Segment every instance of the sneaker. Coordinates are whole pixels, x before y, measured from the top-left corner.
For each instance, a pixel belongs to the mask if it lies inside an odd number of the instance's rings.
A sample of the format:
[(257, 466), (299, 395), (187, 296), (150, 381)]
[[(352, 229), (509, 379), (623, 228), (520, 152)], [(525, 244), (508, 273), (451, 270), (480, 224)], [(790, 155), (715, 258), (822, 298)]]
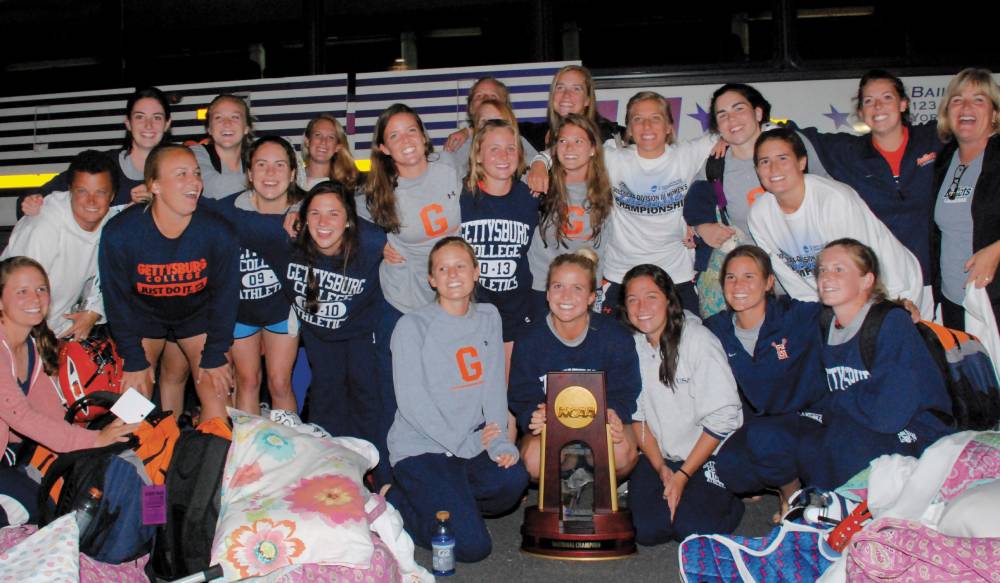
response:
[(290, 427), (297, 427), (304, 424), (303, 422), (297, 413), (291, 411), (280, 409), (274, 409), (270, 411), (269, 419), (276, 423)]

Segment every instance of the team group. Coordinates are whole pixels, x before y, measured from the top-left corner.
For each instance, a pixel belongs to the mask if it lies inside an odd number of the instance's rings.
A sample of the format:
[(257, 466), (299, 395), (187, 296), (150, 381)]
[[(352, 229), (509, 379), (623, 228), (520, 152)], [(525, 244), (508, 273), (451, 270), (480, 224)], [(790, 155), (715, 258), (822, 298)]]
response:
[[(624, 128), (599, 116), (590, 72), (568, 65), (553, 77), (546, 122), (518, 123), (503, 82), (480, 78), (468, 94), (469, 128), (454, 133), (436, 153), (418, 113), (403, 104), (391, 105), (376, 119), (368, 176), (357, 173), (345, 132), (335, 117), (320, 114), (306, 126), (300, 154), (281, 136), (253, 137), (253, 117), (244, 99), (221, 94), (207, 107), (207, 140), (189, 147), (170, 143), (170, 103), (157, 88), (139, 90), (127, 100), (125, 148), (113, 153), (83, 152), (37, 196), (29, 197), (0, 264), (0, 434), (2, 493), (34, 503), (32, 484), (19, 469), (17, 451), (26, 438), (60, 452), (123, 441), (135, 427), (119, 421), (98, 432), (65, 423), (53, 381), (59, 341), (84, 339), (105, 320), (124, 360), (123, 381), (179, 415), (189, 374), (194, 379), (202, 420), (226, 415), (226, 406), (258, 412), (262, 373), (266, 374), (273, 419), (299, 421), (290, 376), (301, 341), (312, 373), (305, 417), (329, 433), (370, 439), (381, 453), (372, 480), (400, 512), (414, 541), (429, 547), (436, 511), (450, 510), (460, 561), (487, 557), (492, 545), (482, 516), (511, 510), (538, 474), (548, 371), (604, 370), (612, 447), (619, 482), (626, 481), (638, 542), (656, 544), (698, 533), (731, 533), (743, 515), (742, 496), (777, 489), (783, 502), (803, 485), (835, 489), (884, 453), (917, 454), (954, 428), (949, 391), (913, 323), (939, 306), (945, 326), (962, 329), (967, 292), (985, 287), (995, 318), (1000, 292), (993, 279), (1000, 259), (1000, 91), (988, 70), (965, 69), (950, 81), (935, 124), (911, 125), (905, 85), (891, 72), (872, 70), (858, 83), (856, 115), (872, 129), (864, 137), (770, 124), (768, 101), (752, 86), (728, 83), (712, 93), (708, 134), (677, 143), (669, 102), (657, 92), (641, 91), (628, 101)], [(874, 360), (864, 353), (859, 330), (878, 313)], [(570, 457), (562, 472), (570, 475), (586, 459)]]

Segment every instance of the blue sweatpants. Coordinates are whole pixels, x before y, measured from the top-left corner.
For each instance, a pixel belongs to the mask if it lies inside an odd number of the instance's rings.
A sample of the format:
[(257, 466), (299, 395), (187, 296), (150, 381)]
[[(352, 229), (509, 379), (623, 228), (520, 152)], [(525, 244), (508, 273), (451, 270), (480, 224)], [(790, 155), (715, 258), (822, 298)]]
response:
[[(718, 481), (715, 471), (716, 462), (712, 458), (688, 480), (672, 523), (668, 504), (663, 498), (664, 484), (645, 456), (640, 454), (638, 462), (628, 481), (628, 503), (636, 533), (636, 542), (648, 546), (682, 540), (691, 534), (730, 533), (738, 526), (744, 511), (743, 502)], [(684, 462), (663, 461), (670, 469), (676, 471)]]
[(799, 422), (799, 437), (796, 455), (799, 475), (804, 485), (830, 490), (835, 489), (866, 468), (872, 460), (882, 455), (891, 454), (919, 457), (925, 448), (934, 443), (943, 433), (939, 430), (916, 428), (895, 434), (878, 433), (856, 422), (848, 415), (828, 415), (824, 416), (824, 425), (802, 416)]
[(372, 371), (375, 366), (373, 335), (367, 334), (337, 342), (324, 341), (304, 329), (302, 336), (311, 371), (312, 378), (307, 396), (308, 404), (308, 421), (318, 424), (335, 436), (354, 436), (371, 441), (376, 437), (381, 418), (381, 398), (378, 388), (371, 381)]
[(475, 562), (486, 558), (491, 553), (492, 543), (482, 514), (493, 515), (504, 513), (516, 507), (528, 485), (529, 478), (523, 464), (519, 462), (509, 468), (501, 468), (484, 452), (471, 459), (431, 453), (403, 459), (393, 466), (394, 485), (386, 497), (401, 514), (406, 530), (417, 544), (426, 548), (431, 547), (432, 533), (437, 523), (435, 516), (439, 510), (450, 511), (450, 521), (456, 540), (456, 559), (463, 562)]
[(728, 438), (716, 456), (716, 466), (719, 477), (729, 490), (739, 494), (755, 493), (767, 488), (778, 488), (793, 481), (797, 476), (796, 454), (797, 440), (795, 435), (799, 416), (795, 413), (781, 415), (759, 416), (750, 415), (744, 416), (744, 425)]
[[(37, 524), (38, 520), (37, 514), (39, 485), (24, 473), (23, 468), (7, 466), (3, 458), (3, 453), (0, 449), (0, 494), (8, 496), (24, 507), (28, 514), (28, 524)], [(0, 505), (0, 527), (5, 527), (11, 525), (6, 512)]]
[(378, 430), (372, 442), (378, 450), (380, 458), (379, 462), (373, 473), (377, 488), (392, 483), (392, 469), (389, 463), (389, 454), (387, 446), (387, 435), (393, 423), (397, 407), (394, 388), (391, 343), (392, 334), (398, 321), (404, 315), (384, 299), (381, 305), (379, 320), (375, 329), (375, 379), (380, 398)]

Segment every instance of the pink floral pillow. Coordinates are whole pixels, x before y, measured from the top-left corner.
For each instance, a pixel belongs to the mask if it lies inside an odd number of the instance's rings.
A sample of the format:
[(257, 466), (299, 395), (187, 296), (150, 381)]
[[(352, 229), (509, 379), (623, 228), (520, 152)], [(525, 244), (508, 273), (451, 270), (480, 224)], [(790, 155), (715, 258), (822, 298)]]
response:
[(370, 564), (373, 548), (364, 507), (368, 494), (362, 483), (363, 474), (378, 459), (374, 447), (367, 442), (351, 438), (324, 438), (253, 416), (237, 413), (233, 418), (233, 440), (223, 477), (222, 506), (212, 550), (212, 562), (220, 562), (229, 580), (263, 575), (287, 566), (303, 564), (326, 564), (365, 568)]

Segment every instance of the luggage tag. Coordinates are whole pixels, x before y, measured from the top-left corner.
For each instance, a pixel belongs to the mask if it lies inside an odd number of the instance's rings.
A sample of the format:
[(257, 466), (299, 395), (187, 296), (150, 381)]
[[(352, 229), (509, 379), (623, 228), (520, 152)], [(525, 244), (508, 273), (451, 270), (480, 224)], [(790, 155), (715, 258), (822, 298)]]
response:
[(142, 517), (143, 525), (159, 525), (166, 524), (167, 520), (166, 509), (166, 488), (162, 485), (144, 485), (142, 489)]
[(154, 408), (154, 404), (132, 387), (130, 387), (122, 394), (111, 408), (111, 412), (128, 424), (138, 423), (145, 419)]

